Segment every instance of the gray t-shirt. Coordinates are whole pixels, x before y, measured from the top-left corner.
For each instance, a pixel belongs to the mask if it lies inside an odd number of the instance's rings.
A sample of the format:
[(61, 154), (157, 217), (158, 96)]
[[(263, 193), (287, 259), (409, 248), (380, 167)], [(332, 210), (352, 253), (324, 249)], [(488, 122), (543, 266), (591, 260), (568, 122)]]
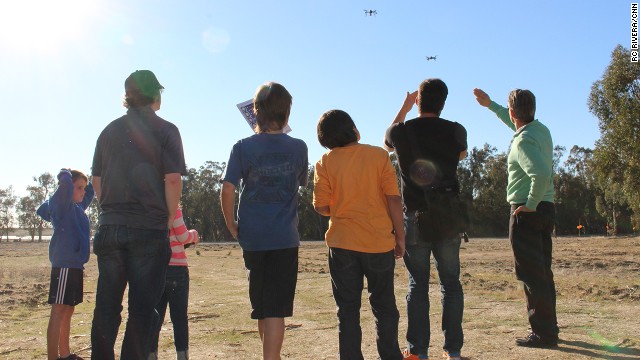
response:
[(181, 138), (178, 128), (171, 123), (157, 116), (150, 107), (130, 108), (125, 115), (109, 124), (102, 132), (98, 138), (93, 160), (92, 175), (101, 177), (101, 195), (99, 200), (101, 209), (99, 225), (125, 225), (138, 228), (163, 230), (167, 228), (168, 211), (166, 205), (164, 185), (164, 174), (174, 173), (187, 174)]

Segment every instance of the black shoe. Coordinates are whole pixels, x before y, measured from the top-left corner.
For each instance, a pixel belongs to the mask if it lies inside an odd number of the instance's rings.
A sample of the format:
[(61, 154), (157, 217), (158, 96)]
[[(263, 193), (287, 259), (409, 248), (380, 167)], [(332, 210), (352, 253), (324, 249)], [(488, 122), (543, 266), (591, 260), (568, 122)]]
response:
[(516, 345), (525, 347), (540, 348), (554, 348), (558, 346), (558, 339), (541, 338), (541, 337), (534, 333), (530, 333), (526, 338), (520, 338), (516, 339)]
[(64, 358), (58, 358), (58, 360), (84, 360), (84, 359), (73, 353), (68, 356)]

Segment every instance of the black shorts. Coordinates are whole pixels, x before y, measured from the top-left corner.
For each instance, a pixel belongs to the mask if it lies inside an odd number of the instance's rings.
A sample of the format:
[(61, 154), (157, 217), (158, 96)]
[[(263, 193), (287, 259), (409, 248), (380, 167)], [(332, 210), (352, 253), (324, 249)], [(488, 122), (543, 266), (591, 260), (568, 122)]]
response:
[(293, 305), (297, 281), (298, 263), (298, 247), (293, 248), (263, 251), (244, 251), (243, 256), (248, 275), (249, 285), (249, 295), (252, 308), (251, 319), (280, 318), (293, 316)]
[(82, 302), (83, 300), (83, 269), (71, 268), (52, 268), (51, 273), (51, 278), (48, 302), (50, 304), (60, 304), (74, 306)]

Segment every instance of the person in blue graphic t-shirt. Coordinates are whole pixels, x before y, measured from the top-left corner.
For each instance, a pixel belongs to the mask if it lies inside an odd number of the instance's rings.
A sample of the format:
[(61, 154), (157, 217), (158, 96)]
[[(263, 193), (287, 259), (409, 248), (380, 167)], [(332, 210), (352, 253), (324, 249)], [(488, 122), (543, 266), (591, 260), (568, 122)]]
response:
[[(282, 132), (288, 121), (293, 99), (284, 86), (270, 81), (258, 88), (253, 100), (257, 123), (254, 135), (239, 141), (233, 146), (222, 180), (221, 203), (226, 225), (234, 239), (238, 241), (242, 249), (245, 266), (248, 272), (250, 302), (252, 307), (251, 318), (258, 320), (258, 328), (263, 347), (264, 360), (279, 359), (284, 337), (284, 318), (292, 316), (295, 291), (297, 279), (299, 238), (297, 208), (299, 187), (307, 184), (308, 154), (307, 146), (302, 140), (293, 138)], [(237, 221), (234, 214), (235, 190), (239, 188), (239, 199)]]

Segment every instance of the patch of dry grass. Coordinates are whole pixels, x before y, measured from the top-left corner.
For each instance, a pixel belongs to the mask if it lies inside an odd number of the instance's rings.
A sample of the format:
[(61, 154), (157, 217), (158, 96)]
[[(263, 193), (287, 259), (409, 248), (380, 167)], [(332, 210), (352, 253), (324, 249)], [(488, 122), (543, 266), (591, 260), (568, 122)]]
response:
[[(525, 335), (528, 327), (523, 291), (513, 273), (510, 247), (507, 239), (473, 239), (461, 249), (463, 287), (465, 292), (465, 312), (464, 316), (465, 344), (463, 352), (468, 359), (505, 359), (527, 358), (536, 359), (640, 359), (640, 322), (636, 315), (640, 301), (640, 239), (636, 238), (558, 238), (554, 246), (554, 269), (558, 294), (558, 312), (562, 342), (557, 350), (535, 350), (514, 347), (514, 337)], [(260, 359), (261, 349), (255, 322), (250, 319), (246, 277), (239, 247), (234, 244), (202, 244), (188, 251), (191, 279), (190, 306), (190, 351), (192, 359)], [(50, 271), (47, 253), (47, 243), (3, 243), (0, 248), (0, 331), (3, 335), (0, 350), (0, 359), (25, 359), (44, 358), (46, 345), (45, 334), (50, 308), (46, 303)], [(337, 323), (326, 259), (326, 246), (322, 243), (306, 243), (301, 247), (299, 273), (294, 316), (286, 320), (287, 328), (283, 353), (283, 359), (337, 359)], [(93, 255), (85, 270), (85, 302), (77, 306), (73, 321), (73, 350), (86, 357), (90, 354), (90, 331), (97, 275), (95, 258)], [(443, 336), (439, 333), (441, 310), (437, 274), (432, 270), (430, 298), (432, 335), (431, 352), (438, 358)], [(365, 292), (362, 302), (363, 351), (367, 360), (377, 358), (373, 320)], [(401, 345), (406, 325), (404, 299), (407, 287), (406, 270), (401, 261), (396, 265), (396, 298), (401, 315), (400, 328)], [(160, 338), (161, 359), (175, 358), (172, 337), (172, 327), (167, 315)], [(126, 293), (123, 325), (126, 318)]]

